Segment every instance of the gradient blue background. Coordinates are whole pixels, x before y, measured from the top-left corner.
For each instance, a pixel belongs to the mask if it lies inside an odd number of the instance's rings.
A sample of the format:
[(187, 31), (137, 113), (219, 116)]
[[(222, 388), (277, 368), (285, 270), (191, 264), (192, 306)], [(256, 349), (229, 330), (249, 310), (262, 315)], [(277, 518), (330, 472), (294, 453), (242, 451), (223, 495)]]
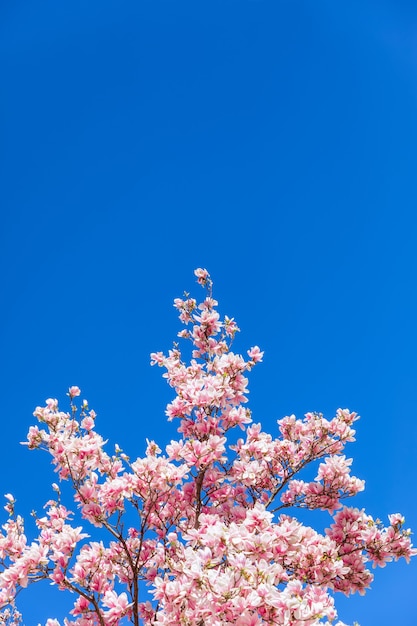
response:
[[(352, 503), (385, 520), (388, 513), (402, 511), (411, 527), (417, 528), (416, 483), (417, 319), (417, 4), (400, 0), (147, 0), (3, 1), (0, 5), (1, 230), (2, 295), (1, 316), (2, 461), (1, 494), (12, 490), (31, 527), (30, 513), (51, 496), (50, 483), (55, 479), (47, 455), (29, 452), (18, 443), (25, 439), (34, 407), (52, 395), (64, 401), (68, 385), (79, 385), (98, 414), (97, 430), (134, 456), (143, 454), (146, 436), (164, 444), (176, 435), (176, 426), (165, 422), (164, 406), (173, 396), (157, 370), (149, 368), (149, 352), (169, 349), (179, 327), (171, 301), (185, 290), (200, 295), (192, 270), (200, 265), (211, 271), (222, 312), (236, 318), (242, 330), (236, 345), (240, 352), (257, 343), (265, 350), (265, 362), (252, 373), (250, 407), (265, 429), (274, 432), (276, 420), (286, 414), (322, 410), (329, 418), (340, 405), (361, 413), (357, 443), (348, 447), (356, 475), (367, 480), (367, 491)], [(415, 625), (416, 565), (396, 564), (376, 572), (376, 580), (365, 597), (338, 598), (340, 618), (364, 626)], [(71, 599), (46, 586), (21, 595), (28, 626), (52, 616), (62, 618)]]

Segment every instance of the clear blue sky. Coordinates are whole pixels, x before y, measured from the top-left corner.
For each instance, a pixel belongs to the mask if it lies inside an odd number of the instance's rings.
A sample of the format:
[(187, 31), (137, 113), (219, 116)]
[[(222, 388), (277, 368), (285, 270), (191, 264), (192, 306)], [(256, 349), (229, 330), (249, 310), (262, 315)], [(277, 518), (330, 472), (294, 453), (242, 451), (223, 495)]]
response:
[[(243, 330), (236, 345), (241, 351), (257, 343), (265, 352), (264, 363), (252, 373), (250, 405), (256, 420), (273, 433), (277, 418), (314, 409), (331, 416), (340, 405), (361, 413), (356, 444), (349, 446), (355, 474), (367, 481), (367, 490), (355, 503), (385, 521), (387, 513), (403, 511), (409, 525), (417, 529), (416, 483), (417, 397), (417, 3), (400, 0), (124, 0), (120, 2), (105, 0), (4, 0), (0, 5), (0, 144), (2, 301), (0, 324), (3, 452), (0, 493), (14, 492), (25, 515), (51, 496), (48, 484), (54, 480), (47, 456), (19, 447), (33, 421), (32, 410), (50, 396), (64, 400), (68, 385), (79, 385), (98, 414), (98, 430), (133, 456), (143, 454), (146, 436), (164, 444), (176, 435), (175, 425), (165, 423), (164, 406), (172, 397), (158, 370), (149, 368), (149, 352), (169, 349), (179, 327), (171, 301), (185, 290), (199, 294), (192, 270), (199, 265), (211, 271), (222, 312), (235, 317)], [(378, 572), (367, 596), (339, 600), (340, 618), (349, 623), (356, 619), (364, 626), (415, 625), (416, 565), (394, 564)], [(23, 594), (27, 626), (63, 613), (62, 593)]]

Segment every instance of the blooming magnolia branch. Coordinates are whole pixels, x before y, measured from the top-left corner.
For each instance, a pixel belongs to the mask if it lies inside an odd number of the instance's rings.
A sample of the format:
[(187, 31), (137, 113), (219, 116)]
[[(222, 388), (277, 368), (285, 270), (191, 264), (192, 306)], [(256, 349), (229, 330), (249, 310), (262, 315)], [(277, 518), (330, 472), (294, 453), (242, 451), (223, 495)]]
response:
[[(187, 295), (173, 302), (185, 327), (178, 336), (192, 343), (191, 361), (186, 362), (177, 344), (168, 354), (153, 353), (151, 363), (165, 368), (165, 378), (176, 394), (166, 411), (168, 420), (178, 419), (181, 439), (171, 441), (163, 455), (156, 442), (148, 442), (145, 456), (132, 462), (117, 446), (112, 456), (105, 451), (106, 442), (95, 430), (96, 415), (84, 400), (77, 409), (78, 387), (69, 388), (70, 412), (62, 412), (53, 398), (34, 411), (40, 425), (29, 428), (27, 446), (48, 450), (60, 480), (70, 482), (81, 518), (109, 539), (96, 541), (72, 523), (73, 515), (61, 502), (60, 488), (54, 483), (57, 499), (47, 502), (45, 517), (35, 519), (39, 535), (29, 545), (22, 518), (14, 513), (14, 496), (6, 494), (8, 518), (0, 538), (0, 624), (17, 625), (22, 620), (15, 601), (21, 589), (45, 579), (76, 596), (65, 626), (114, 626), (128, 622), (152, 626), (259, 626), (264, 625), (307, 626), (328, 623), (337, 619), (332, 592), (365, 593), (373, 577), (367, 565), (382, 566), (403, 556), (407, 561), (415, 554), (401, 514), (390, 515), (387, 528), (358, 509), (342, 507), (342, 501), (364, 489), (364, 482), (350, 475), (351, 460), (342, 454), (346, 443), (354, 441), (356, 414), (340, 408), (331, 421), (316, 413), (308, 413), (302, 420), (292, 416), (279, 420), (277, 438), (264, 432), (260, 424), (253, 424), (247, 401), (247, 374), (264, 356), (256, 345), (244, 356), (232, 353), (231, 346), (238, 327), (228, 316), (221, 320), (212, 293), (212, 283), (206, 269), (194, 272), (207, 297), (199, 304)], [(333, 518), (331, 526), (323, 535), (282, 512), (299, 507), (326, 510)], [(303, 469), (319, 462), (317, 476), (308, 482), (302, 478)], [(228, 444), (228, 433), (237, 426), (242, 430), (242, 438)], [(59, 626), (57, 619), (49, 618), (45, 626)], [(146, 584), (149, 600), (139, 598)]]

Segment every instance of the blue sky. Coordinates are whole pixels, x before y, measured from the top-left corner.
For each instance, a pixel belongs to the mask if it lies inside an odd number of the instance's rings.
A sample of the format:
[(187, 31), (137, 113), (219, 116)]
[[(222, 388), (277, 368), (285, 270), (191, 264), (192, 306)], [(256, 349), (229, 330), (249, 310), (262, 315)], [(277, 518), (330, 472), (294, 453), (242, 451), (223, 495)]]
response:
[[(47, 455), (31, 453), (19, 445), (33, 421), (32, 410), (50, 396), (64, 400), (68, 386), (78, 384), (98, 414), (97, 430), (134, 456), (143, 454), (146, 436), (164, 444), (176, 436), (175, 425), (165, 422), (164, 406), (172, 397), (158, 370), (149, 367), (149, 352), (169, 349), (179, 328), (171, 301), (185, 290), (200, 295), (192, 270), (201, 265), (211, 272), (222, 313), (236, 317), (242, 332), (235, 346), (242, 351), (257, 343), (265, 352), (264, 363), (252, 373), (250, 406), (256, 420), (273, 433), (277, 418), (316, 409), (330, 417), (340, 405), (361, 413), (356, 444), (349, 446), (356, 475), (366, 480), (366, 491), (352, 503), (385, 520), (388, 513), (402, 511), (411, 527), (417, 528), (416, 486), (417, 320), (417, 4), (400, 0), (216, 0), (32, 1), (6, 0), (0, 6), (0, 162), (2, 225), (0, 230), (3, 298), (0, 329), (3, 440), (1, 493), (12, 491), (26, 517), (52, 495), (48, 485), (54, 480)], [(340, 618), (366, 626), (396, 623), (415, 625), (414, 600), (417, 566), (398, 563), (379, 571), (366, 597), (338, 598)], [(22, 600), (28, 626), (64, 613), (63, 594), (32, 590)]]

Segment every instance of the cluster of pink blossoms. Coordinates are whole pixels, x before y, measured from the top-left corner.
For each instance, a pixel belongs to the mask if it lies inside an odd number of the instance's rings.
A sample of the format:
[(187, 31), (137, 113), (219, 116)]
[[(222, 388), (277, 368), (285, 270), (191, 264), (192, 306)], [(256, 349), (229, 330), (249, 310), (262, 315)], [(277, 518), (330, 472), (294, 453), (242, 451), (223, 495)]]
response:
[[(177, 345), (168, 354), (152, 353), (152, 362), (166, 369), (165, 378), (176, 393), (166, 412), (169, 420), (178, 419), (181, 438), (170, 442), (163, 455), (156, 442), (148, 442), (145, 456), (132, 462), (117, 446), (113, 455), (105, 451), (105, 440), (95, 431), (96, 415), (84, 400), (77, 409), (78, 387), (69, 388), (71, 412), (62, 412), (53, 398), (34, 411), (40, 425), (30, 427), (27, 446), (48, 450), (60, 481), (70, 481), (79, 516), (93, 527), (101, 528), (97, 542), (72, 522), (74, 514), (62, 504), (60, 487), (53, 483), (58, 499), (47, 501), (45, 517), (35, 519), (39, 534), (29, 544), (22, 517), (16, 515), (13, 496), (6, 494), (8, 519), (0, 536), (0, 624), (15, 626), (22, 621), (15, 601), (19, 592), (30, 584), (49, 579), (59, 590), (73, 592), (75, 600), (64, 626), (113, 626), (128, 623), (158, 626), (309, 626), (336, 622), (334, 592), (363, 594), (373, 579), (369, 566), (384, 566), (387, 562), (415, 554), (401, 514), (390, 515), (387, 528), (361, 510), (342, 506), (342, 501), (364, 489), (364, 482), (350, 474), (351, 459), (342, 454), (346, 443), (354, 441), (356, 414), (340, 408), (331, 420), (310, 412), (302, 420), (290, 415), (279, 421), (275, 438), (253, 423), (247, 403), (247, 374), (263, 357), (259, 347), (250, 348), (246, 358), (231, 351), (231, 345), (238, 328), (234, 319), (219, 316), (208, 271), (199, 268), (195, 273), (199, 284), (207, 291), (202, 304), (187, 296), (174, 302), (185, 328), (178, 335), (192, 344), (190, 363), (185, 361)], [(333, 521), (325, 533), (319, 533), (288, 514), (298, 508), (327, 510)], [(306, 466), (318, 465), (314, 480), (302, 479)], [(243, 437), (228, 443), (229, 431), (239, 426)], [(49, 618), (45, 626), (60, 626), (57, 619)]]

